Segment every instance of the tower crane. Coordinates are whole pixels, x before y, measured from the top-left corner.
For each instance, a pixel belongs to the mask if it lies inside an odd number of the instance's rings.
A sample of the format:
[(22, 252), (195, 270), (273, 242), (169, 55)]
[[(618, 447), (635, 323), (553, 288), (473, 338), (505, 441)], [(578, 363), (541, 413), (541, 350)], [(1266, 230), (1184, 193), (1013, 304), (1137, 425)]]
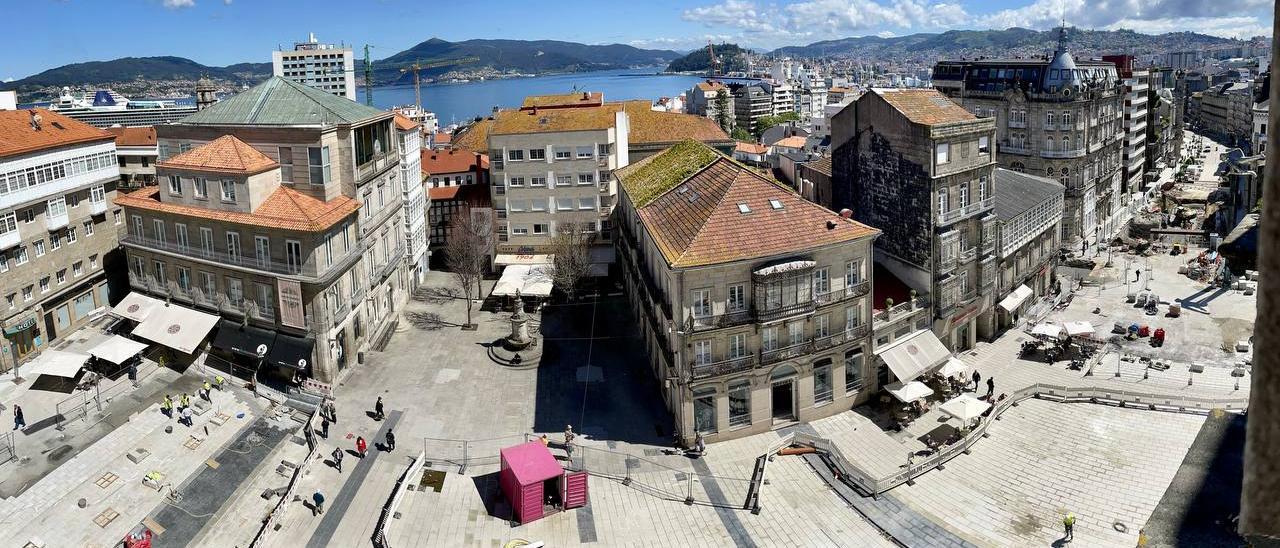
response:
[(421, 77), (420, 72), (423, 70), (445, 66), (456, 65), (478, 61), (479, 57), (465, 57), (459, 58), (424, 62), (419, 60), (401, 68), (400, 73), (412, 73), (414, 79), (415, 105), (421, 114), (422, 108), (420, 84), (421, 86)]

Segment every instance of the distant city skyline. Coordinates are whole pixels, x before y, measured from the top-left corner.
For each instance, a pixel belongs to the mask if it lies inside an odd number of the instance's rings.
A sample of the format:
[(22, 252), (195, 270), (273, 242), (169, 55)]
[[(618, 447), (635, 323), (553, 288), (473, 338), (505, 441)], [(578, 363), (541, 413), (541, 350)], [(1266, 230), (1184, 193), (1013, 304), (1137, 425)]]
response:
[(1126, 28), (1152, 34), (1183, 31), (1242, 38), (1272, 33), (1269, 0), (1116, 0), (1100, 6), (1083, 0), (962, 0), (942, 2), (923, 0), (804, 0), (777, 2), (734, 0), (679, 2), (664, 0), (642, 3), (596, 3), (584, 17), (566, 17), (578, 3), (553, 2), (534, 12), (511, 0), (442, 4), (389, 0), (362, 3), (310, 0), (302, 10), (293, 2), (252, 2), (248, 0), (46, 0), (23, 7), (18, 20), (56, 23), (61, 32), (51, 32), (49, 24), (12, 24), (0, 68), (0, 80), (20, 79), (65, 64), (129, 57), (171, 55), (219, 66), (243, 62), (270, 62), (270, 51), (303, 40), (312, 31), (324, 42), (374, 46), (373, 58), (383, 58), (435, 36), (452, 42), (476, 38), (545, 39), (599, 44), (620, 43), (646, 48), (688, 50), (712, 41), (731, 41), (759, 50), (864, 35), (892, 36), (957, 29), (1052, 28), (1065, 19), (1068, 25), (1100, 29)]

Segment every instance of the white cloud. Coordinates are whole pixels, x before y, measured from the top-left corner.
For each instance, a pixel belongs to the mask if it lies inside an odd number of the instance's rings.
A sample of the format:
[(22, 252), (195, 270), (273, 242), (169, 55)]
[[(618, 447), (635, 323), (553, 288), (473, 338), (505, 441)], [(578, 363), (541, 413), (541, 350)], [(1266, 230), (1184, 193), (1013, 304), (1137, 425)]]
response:
[[(798, 44), (820, 40), (874, 34), (880, 36), (964, 28), (1001, 29), (1012, 27), (1047, 29), (1056, 27), (1065, 19), (1067, 24), (1083, 28), (1111, 29), (1126, 28), (1145, 33), (1191, 31), (1222, 36), (1251, 36), (1271, 33), (1269, 12), (1274, 0), (1030, 0), (1020, 7), (982, 13), (971, 13), (957, 0), (806, 0), (777, 4), (753, 0), (719, 0), (719, 2), (685, 9), (681, 17), (687, 21), (701, 23), (708, 28), (732, 30), (740, 42), (763, 45)], [(971, 7), (981, 9), (983, 2), (966, 0)]]
[(661, 49), (690, 50), (705, 47), (708, 42), (716, 43), (733, 42), (739, 38), (728, 34), (706, 34), (699, 36), (677, 37), (664, 37), (633, 40), (627, 43), (631, 46), (644, 49)]
[(195, 7), (195, 0), (162, 0), (162, 3), (165, 8), (176, 9)]

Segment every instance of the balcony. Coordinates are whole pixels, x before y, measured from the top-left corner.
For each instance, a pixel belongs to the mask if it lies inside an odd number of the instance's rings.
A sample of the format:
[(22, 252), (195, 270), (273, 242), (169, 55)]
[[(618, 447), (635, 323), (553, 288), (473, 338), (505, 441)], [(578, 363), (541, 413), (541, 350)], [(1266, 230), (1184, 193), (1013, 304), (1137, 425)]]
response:
[(48, 231), (55, 231), (67, 227), (69, 223), (69, 213), (65, 210), (59, 214), (50, 214), (46, 211), (44, 223)]
[(207, 252), (202, 249), (130, 234), (121, 236), (121, 245), (152, 251), (159, 251), (170, 255), (192, 259), (217, 266), (255, 272), (262, 272), (286, 276), (315, 279), (332, 270), (342, 271), (344, 266), (360, 256), (363, 246), (355, 246), (345, 255), (336, 258), (332, 267), (318, 268), (314, 261), (301, 265), (291, 265), (286, 262), (271, 260), (264, 264), (251, 257), (233, 256), (222, 251)]
[(760, 365), (767, 365), (790, 359), (807, 355), (813, 352), (814, 344), (812, 340), (809, 340), (794, 344), (784, 347), (760, 351)]
[(994, 207), (994, 197), (969, 204), (962, 208), (961, 218), (966, 218)]
[(610, 187), (611, 185), (607, 183), (598, 183), (598, 192), (601, 194), (609, 194), (611, 189)]
[(1041, 150), (1040, 153), (1041, 157), (1046, 158), (1060, 159), (1071, 158), (1076, 158), (1083, 157), (1086, 153), (1086, 148), (1074, 148), (1076, 149), (1060, 150)]
[(838, 346), (847, 342), (860, 340), (866, 337), (870, 331), (870, 327), (869, 323), (862, 323), (847, 330), (843, 330), (833, 334), (822, 337), (816, 337), (813, 341), (813, 351), (815, 352)]
[(0, 234), (0, 250), (8, 249), (19, 245), (23, 242), (19, 230), (16, 228)]
[(938, 267), (938, 274), (944, 274), (953, 271), (957, 265), (957, 261), (955, 257), (951, 257), (949, 258), (945, 257), (940, 259)]
[(970, 262), (976, 258), (978, 254), (978, 246), (974, 246), (968, 248), (961, 251), (959, 255), (959, 262), (961, 264)]
[(731, 358), (725, 358), (720, 360), (699, 364), (696, 360), (691, 363), (692, 376), (696, 379), (728, 374), (752, 369), (756, 363), (756, 355), (749, 354), (744, 356)]
[(395, 270), (396, 267), (402, 262), (405, 251), (405, 246), (401, 242), (391, 252), (383, 262), (377, 264), (373, 271), (377, 273), (376, 279), (370, 280), (371, 284), (375, 285)]
[(1025, 119), (1017, 120), (1010, 118), (1007, 122), (1007, 127), (1012, 128), (1026, 128), (1027, 124)]
[(962, 215), (962, 209), (957, 208), (944, 211), (939, 211), (937, 218), (937, 224), (942, 225), (948, 225), (961, 219)]
[(998, 153), (1005, 154), (1022, 155), (1027, 156), (1032, 155), (1032, 151), (1024, 145), (1002, 144), (1004, 143), (998, 145)]
[(816, 309), (816, 305), (815, 301), (811, 300), (805, 302), (765, 309), (757, 310), (756, 315), (759, 322), (768, 322), (783, 319), (788, 317), (812, 313)]
[(393, 153), (389, 151), (376, 156), (372, 159), (357, 167), (357, 180), (364, 181), (370, 177), (380, 173), (391, 166), (396, 160)]
[(98, 215), (103, 214), (107, 211), (109, 203), (105, 199), (100, 201), (89, 201), (89, 207), (91, 215)]
[(736, 310), (721, 314), (697, 316), (692, 317), (692, 323), (690, 327), (694, 331), (700, 331), (719, 328), (728, 327), (749, 323), (754, 320), (754, 316), (750, 310)]
[(815, 292), (813, 298), (819, 307), (834, 303), (863, 296), (870, 292), (871, 282), (868, 280), (862, 282), (856, 283), (849, 287), (836, 289), (821, 293)]

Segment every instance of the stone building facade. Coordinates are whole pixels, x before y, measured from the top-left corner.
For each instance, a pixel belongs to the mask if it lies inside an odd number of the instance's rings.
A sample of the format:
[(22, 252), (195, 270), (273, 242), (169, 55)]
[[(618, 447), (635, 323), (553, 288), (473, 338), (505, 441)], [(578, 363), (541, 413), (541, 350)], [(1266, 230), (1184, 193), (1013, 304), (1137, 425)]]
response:
[[(398, 147), (392, 113), (379, 110), (275, 76), (265, 82), (212, 105), (175, 124), (157, 126), (161, 162), (224, 136), (233, 136), (279, 165), (280, 187), (327, 205), (346, 197), (359, 203), (355, 224), (328, 234), (327, 240), (341, 245), (326, 244), (325, 253), (334, 257), (333, 265), (352, 260), (354, 275), (316, 277), (323, 287), (324, 300), (304, 302), (307, 332), (324, 335), (316, 337), (311, 376), (320, 383), (335, 383), (365, 350), (377, 348), (388, 337), (407, 298), (410, 284)], [(227, 318), (242, 319), (244, 314), (215, 308)], [(241, 253), (248, 255), (254, 242), (244, 238)], [(252, 317), (251, 321), (272, 329), (276, 324)], [(218, 286), (217, 290), (226, 294), (229, 287)], [(134, 284), (135, 289), (147, 291), (148, 287)]]
[(998, 274), (996, 285), (998, 328), (1016, 327), (1026, 311), (1041, 297), (1048, 296), (1052, 291), (1053, 271), (1057, 263), (1065, 188), (1053, 179), (997, 168), (992, 175), (996, 182), (995, 211), (1000, 226), (997, 240)]
[(93, 318), (95, 309), (109, 306), (112, 295), (111, 271), (122, 269), (117, 233), (123, 220), (120, 209), (113, 204), (120, 174), (113, 134), (45, 109), (0, 111), (0, 294), (5, 298), (0, 312), (4, 336), (0, 362), (0, 372), (33, 358)]
[(1124, 120), (1124, 92), (1114, 63), (1074, 59), (1061, 42), (1050, 59), (999, 59), (939, 62), (934, 69), (933, 86), (975, 114), (995, 120), (998, 160), (1004, 168), (1058, 179), (1067, 189), (1061, 241), (1077, 248), (1106, 240), (1122, 228), (1129, 191), (1122, 158), (1125, 137)]
[(628, 294), (656, 377), (662, 381), (666, 403), (676, 419), (678, 438), (689, 444), (700, 433), (709, 441), (720, 441), (772, 430), (779, 425), (831, 416), (866, 401), (880, 389), (866, 357), (870, 355), (871, 248), (878, 231), (813, 204), (701, 143), (687, 141), (616, 172), (622, 189), (618, 210), (618, 252)]
[(855, 219), (884, 231), (876, 243), (876, 260), (913, 288), (933, 297), (934, 332), (953, 352), (969, 348), (981, 337), (993, 335), (995, 327), (992, 313), (995, 279), (996, 218), (993, 213), (995, 189), (994, 120), (973, 115), (934, 89), (873, 89), (836, 115), (832, 124), (832, 196), (834, 207), (851, 209)]

